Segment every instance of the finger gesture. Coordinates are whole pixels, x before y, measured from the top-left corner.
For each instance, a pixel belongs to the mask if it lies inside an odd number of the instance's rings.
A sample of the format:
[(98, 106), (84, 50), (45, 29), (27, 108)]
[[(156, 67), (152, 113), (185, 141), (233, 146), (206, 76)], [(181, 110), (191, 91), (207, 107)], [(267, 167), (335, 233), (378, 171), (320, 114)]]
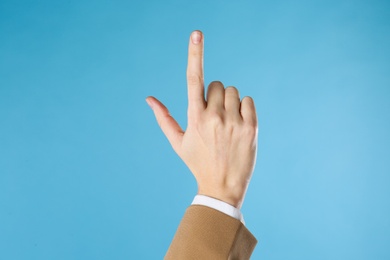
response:
[(188, 95), (188, 120), (187, 129), (184, 131), (162, 103), (154, 97), (148, 97), (146, 100), (151, 107), (160, 127), (175, 151), (188, 167), (193, 174), (198, 184), (198, 194), (206, 195), (226, 202), (238, 208), (242, 205), (247, 188), (253, 172), (256, 158), (258, 129), (256, 111), (252, 98), (246, 97), (241, 100), (237, 89), (231, 86), (226, 88), (220, 81), (211, 82), (207, 90), (207, 98), (205, 99), (203, 63), (204, 37), (201, 31), (194, 31), (190, 37), (188, 53), (187, 79)]

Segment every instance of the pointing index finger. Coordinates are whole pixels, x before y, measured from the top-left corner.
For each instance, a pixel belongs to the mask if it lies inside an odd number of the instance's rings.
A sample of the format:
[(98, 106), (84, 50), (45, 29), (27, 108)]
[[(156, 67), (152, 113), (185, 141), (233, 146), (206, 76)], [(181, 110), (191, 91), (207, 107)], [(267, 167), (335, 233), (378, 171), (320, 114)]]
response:
[(202, 32), (197, 30), (198, 31), (193, 31), (190, 37), (189, 47), (188, 54), (187, 79), (188, 89), (188, 102), (189, 106), (188, 108), (190, 116), (202, 110), (205, 109), (204, 88), (203, 56), (204, 38)]

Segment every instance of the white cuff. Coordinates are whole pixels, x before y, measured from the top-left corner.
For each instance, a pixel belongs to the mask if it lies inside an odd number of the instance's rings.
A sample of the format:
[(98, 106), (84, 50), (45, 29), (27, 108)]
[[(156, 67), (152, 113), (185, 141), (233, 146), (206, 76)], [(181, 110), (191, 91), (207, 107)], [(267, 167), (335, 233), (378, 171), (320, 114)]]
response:
[(201, 205), (209, 207), (217, 210), (238, 220), (240, 220), (245, 226), (245, 224), (242, 213), (241, 214), (240, 210), (229, 204), (220, 200), (210, 197), (203, 195), (196, 195), (191, 205)]

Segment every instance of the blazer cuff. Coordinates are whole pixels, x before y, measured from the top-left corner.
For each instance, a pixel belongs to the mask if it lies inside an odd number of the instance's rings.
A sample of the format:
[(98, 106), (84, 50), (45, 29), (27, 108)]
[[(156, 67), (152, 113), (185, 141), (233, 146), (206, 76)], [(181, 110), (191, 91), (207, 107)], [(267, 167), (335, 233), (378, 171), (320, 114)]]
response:
[(187, 209), (164, 259), (167, 260), (188, 260), (192, 259), (211, 260), (231, 260), (236, 259), (245, 260), (249, 260), (257, 242), (256, 238), (249, 231), (240, 221), (210, 207), (199, 205), (191, 205)]

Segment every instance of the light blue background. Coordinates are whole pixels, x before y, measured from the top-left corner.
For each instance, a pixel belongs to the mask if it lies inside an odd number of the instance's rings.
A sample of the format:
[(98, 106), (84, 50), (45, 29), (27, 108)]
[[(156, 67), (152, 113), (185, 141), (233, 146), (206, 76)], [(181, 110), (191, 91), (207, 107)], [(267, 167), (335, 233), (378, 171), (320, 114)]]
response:
[(185, 75), (188, 38), (191, 30), (200, 29), (205, 33), (205, 64), (206, 82), (217, 80), (238, 87), (242, 96), (249, 95), (255, 99), (260, 124), (258, 161), (243, 209), (247, 225), (259, 241), (252, 259), (390, 259), (390, 2), (377, 0), (291, 1), (85, 1), (21, 1), (1, 0), (0, 5), (0, 259), (162, 259), (184, 212), (196, 193), (195, 180), (167, 142), (144, 99), (150, 94), (160, 98), (185, 129), (187, 100)]

